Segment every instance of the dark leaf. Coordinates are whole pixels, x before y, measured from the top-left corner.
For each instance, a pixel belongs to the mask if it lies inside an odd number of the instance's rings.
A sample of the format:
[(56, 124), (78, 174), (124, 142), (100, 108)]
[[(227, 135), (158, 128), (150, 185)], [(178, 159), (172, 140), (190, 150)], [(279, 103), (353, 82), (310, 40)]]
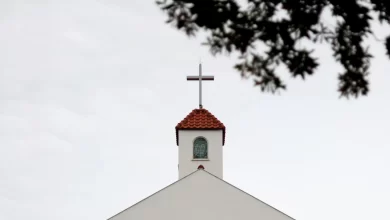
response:
[[(378, 19), (382, 22), (390, 23), (390, 0), (373, 0), (367, 1), (353, 0), (247, 0), (249, 7), (240, 7), (235, 0), (209, 0), (205, 1), (193, 0), (161, 0), (156, 2), (158, 6), (168, 17), (168, 23), (183, 31), (189, 36), (195, 36), (198, 30), (204, 30), (209, 34), (204, 45), (208, 46), (212, 54), (228, 53), (238, 52), (240, 62), (233, 67), (245, 78), (253, 78), (255, 85), (260, 87), (264, 91), (273, 93), (286, 87), (278, 76), (277, 67), (282, 64), (286, 66), (294, 77), (300, 76), (304, 79), (314, 74), (319, 64), (312, 52), (301, 48), (305, 48), (303, 40), (315, 43), (326, 43), (331, 46), (335, 60), (341, 64), (344, 69), (343, 73), (339, 75), (339, 92), (342, 97), (356, 97), (368, 94), (369, 88), (368, 79), (371, 55), (368, 49), (363, 47), (364, 39), (373, 34), (370, 25), (373, 14), (378, 14)], [(337, 24), (335, 28), (326, 25), (320, 18), (325, 9), (330, 9)], [(286, 13), (288, 18), (276, 18), (276, 13), (280, 8)], [(390, 58), (390, 35), (385, 42), (387, 54)]]

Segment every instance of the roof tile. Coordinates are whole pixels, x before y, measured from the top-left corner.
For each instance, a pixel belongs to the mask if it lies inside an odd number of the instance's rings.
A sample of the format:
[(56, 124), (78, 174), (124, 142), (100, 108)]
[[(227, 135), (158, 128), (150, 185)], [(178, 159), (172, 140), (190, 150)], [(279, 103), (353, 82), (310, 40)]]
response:
[(219, 121), (216, 117), (207, 110), (203, 108), (199, 109), (195, 109), (184, 118), (181, 122), (177, 124), (176, 129), (176, 136), (177, 146), (178, 144), (178, 130), (195, 130), (199, 129), (210, 130), (223, 130), (223, 145), (225, 142), (225, 131), (226, 129), (223, 123)]

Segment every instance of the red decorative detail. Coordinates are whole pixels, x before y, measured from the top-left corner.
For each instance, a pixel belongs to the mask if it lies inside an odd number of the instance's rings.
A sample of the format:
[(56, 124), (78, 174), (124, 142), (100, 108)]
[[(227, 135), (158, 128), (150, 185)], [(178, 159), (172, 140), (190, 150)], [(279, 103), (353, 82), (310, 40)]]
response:
[(195, 109), (184, 118), (181, 122), (177, 124), (176, 129), (176, 138), (177, 146), (179, 142), (178, 135), (178, 131), (181, 130), (222, 130), (223, 132), (223, 146), (225, 142), (225, 134), (226, 129), (223, 123), (222, 123), (212, 114), (207, 110), (203, 108), (199, 109)]
[(199, 169), (204, 169), (204, 166), (203, 165), (199, 165), (198, 168)]

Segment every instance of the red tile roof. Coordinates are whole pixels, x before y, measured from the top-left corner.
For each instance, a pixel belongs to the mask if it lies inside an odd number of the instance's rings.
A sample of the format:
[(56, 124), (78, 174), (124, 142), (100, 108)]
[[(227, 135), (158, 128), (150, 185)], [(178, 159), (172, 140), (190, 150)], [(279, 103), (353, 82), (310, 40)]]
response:
[(199, 109), (195, 109), (184, 118), (181, 122), (177, 124), (176, 129), (176, 138), (177, 146), (179, 141), (178, 138), (178, 131), (181, 130), (222, 130), (223, 132), (223, 146), (225, 142), (225, 129), (226, 131), (224, 124), (219, 121), (216, 117), (207, 110), (203, 108)]

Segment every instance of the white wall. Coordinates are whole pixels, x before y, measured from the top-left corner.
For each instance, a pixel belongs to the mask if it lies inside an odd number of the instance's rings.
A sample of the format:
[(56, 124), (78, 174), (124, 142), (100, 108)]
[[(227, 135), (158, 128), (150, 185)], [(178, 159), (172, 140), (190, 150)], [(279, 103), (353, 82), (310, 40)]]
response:
[[(223, 149), (222, 142), (223, 144), (222, 134), (223, 136), (222, 130), (179, 130), (178, 134), (179, 140), (179, 145), (178, 149), (179, 153), (179, 179), (180, 179), (197, 170), (199, 165), (203, 165), (207, 171), (218, 177), (222, 179), (223, 177)], [(198, 136), (203, 137), (207, 140), (208, 146), (208, 160), (200, 159), (193, 159), (193, 142)]]
[(109, 220), (157, 220), (214, 220), (218, 219), (229, 220), (292, 220), (292, 218), (236, 188), (202, 170), (199, 170), (189, 176), (147, 198), (113, 217)]

